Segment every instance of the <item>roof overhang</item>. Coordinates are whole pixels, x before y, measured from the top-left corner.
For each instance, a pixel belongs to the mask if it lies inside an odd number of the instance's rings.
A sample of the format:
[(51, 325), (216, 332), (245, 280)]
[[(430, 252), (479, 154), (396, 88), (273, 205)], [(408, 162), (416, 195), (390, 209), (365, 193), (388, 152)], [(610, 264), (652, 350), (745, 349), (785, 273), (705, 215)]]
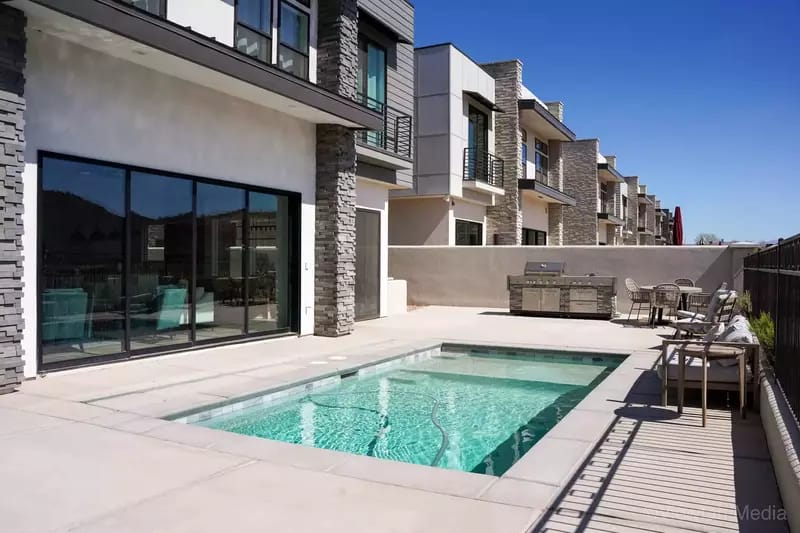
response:
[(618, 226), (624, 226), (624, 221), (612, 214), (608, 213), (604, 213), (600, 212), (602, 213), (597, 213), (597, 217), (599, 222), (611, 225)]
[(638, 193), (638, 201), (639, 203), (643, 203), (654, 204), (654, 202), (649, 198), (647, 194), (643, 193)]
[(367, 11), (364, 7), (359, 7), (359, 17), (366, 20), (368, 24), (375, 27), (398, 43), (414, 45), (413, 36), (404, 35), (397, 30)]
[(546, 140), (575, 141), (576, 135), (569, 128), (560, 121), (543, 105), (536, 100), (532, 99), (522, 99), (518, 101), (518, 106), (520, 114), (520, 120), (526, 128), (530, 128), (537, 134), (543, 136)]
[(518, 179), (518, 187), (523, 193), (536, 194), (537, 198), (545, 201), (548, 203), (552, 203), (571, 206), (575, 206), (577, 202), (575, 198), (555, 188), (549, 186), (540, 181), (532, 179)]
[(478, 102), (482, 105), (488, 108), (494, 112), (503, 113), (503, 109), (499, 108), (495, 103), (488, 98), (481, 94), (475, 91), (469, 91), (465, 90), (463, 92)]
[(625, 182), (624, 176), (623, 176), (612, 166), (607, 163), (598, 163), (597, 165), (598, 175), (600, 179), (606, 182), (613, 182), (620, 183)]
[(13, 0), (9, 4), (25, 12), (29, 19), (29, 27), (163, 73), (223, 92), (316, 124), (336, 124), (357, 129), (382, 129), (382, 119), (380, 114), (360, 104), (248, 56), (222, 43), (167, 20), (152, 16), (129, 5), (112, 0)]
[(638, 233), (643, 234), (649, 235), (653, 235), (654, 232), (644, 227), (639, 226), (637, 229)]

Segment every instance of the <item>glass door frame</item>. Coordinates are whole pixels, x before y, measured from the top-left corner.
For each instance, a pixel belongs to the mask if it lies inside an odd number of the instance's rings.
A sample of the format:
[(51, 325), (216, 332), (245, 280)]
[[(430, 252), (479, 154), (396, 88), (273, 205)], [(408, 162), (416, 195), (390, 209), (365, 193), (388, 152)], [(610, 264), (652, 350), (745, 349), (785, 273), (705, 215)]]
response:
[[(192, 175), (54, 152), (39, 150), (37, 154), (37, 216), (36, 239), (37, 268), (36, 304), (37, 308), (36, 333), (37, 368), (39, 372), (73, 368), (162, 355), (216, 345), (222, 345), (282, 336), (299, 334), (301, 293), (300, 273), (301, 229), (301, 193), (287, 191)], [(45, 363), (43, 359), (42, 331), (44, 272), (44, 235), (45, 227), (43, 183), (44, 159), (52, 159), (90, 164), (125, 170), (125, 188), (124, 255), (122, 269), (124, 282), (122, 288), (124, 312), (124, 336), (121, 353), (86, 357), (78, 359)], [(190, 340), (161, 348), (130, 350), (130, 312), (131, 262), (131, 175), (136, 172), (159, 175), (168, 178), (186, 179), (192, 181), (192, 278), (190, 284), (192, 299), (189, 306), (190, 324)], [(236, 188), (244, 191), (245, 199), (242, 254), (244, 287), (244, 334), (234, 336), (196, 341), (197, 234), (197, 185), (201, 183)], [(289, 201), (288, 232), (288, 253), (290, 313), (289, 327), (254, 333), (249, 332), (248, 308), (249, 286), (248, 274), (249, 266), (249, 192), (254, 192), (286, 197)]]
[[(356, 217), (359, 211), (365, 213), (372, 215), (377, 216), (378, 239), (377, 270), (377, 277), (378, 285), (376, 295), (376, 313), (368, 315), (359, 316), (355, 316), (354, 320), (358, 322), (380, 318), (381, 314), (381, 272), (382, 268), (381, 253), (381, 242), (383, 227), (380, 210), (367, 208), (356, 207)], [(356, 284), (354, 291), (354, 299), (358, 299), (355, 293)], [(359, 251), (356, 245), (356, 253)], [(359, 238), (356, 234), (356, 240)]]

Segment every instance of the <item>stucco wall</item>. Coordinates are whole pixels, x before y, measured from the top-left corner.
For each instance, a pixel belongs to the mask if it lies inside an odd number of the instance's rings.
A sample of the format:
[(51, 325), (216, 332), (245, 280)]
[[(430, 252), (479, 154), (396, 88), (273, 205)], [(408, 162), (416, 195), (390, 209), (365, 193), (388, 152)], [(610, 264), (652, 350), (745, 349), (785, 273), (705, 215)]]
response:
[(405, 245), (421, 243), (425, 245), (449, 245), (450, 210), (448, 202), (441, 198), (417, 198), (413, 199), (398, 199), (390, 201), (389, 208), (389, 245)]
[(388, 299), (387, 292), (388, 254), (388, 190), (384, 185), (358, 178), (356, 204), (358, 208), (366, 209), (380, 212), (380, 238), (381, 242), (380, 261), (379, 316), (386, 316)]
[[(25, 292), (23, 302), (28, 330), (33, 333), (36, 324), (37, 262), (37, 156), (39, 149), (153, 168), (301, 193), (301, 333), (312, 332), (314, 307), (315, 129), (313, 125), (274, 111), (88, 49), (38, 32), (28, 32), (26, 143), (24, 182), (24, 248), (30, 252), (25, 254)], [(27, 334), (23, 341), (26, 357), (26, 375), (35, 375), (36, 335)]]
[(747, 250), (730, 247), (708, 246), (662, 247), (607, 247), (585, 246), (543, 247), (389, 247), (389, 275), (395, 278), (408, 280), (409, 305), (448, 305), (507, 308), (506, 276), (510, 274), (521, 274), (526, 261), (566, 261), (566, 273), (572, 275), (598, 274), (617, 276), (618, 309), (627, 313), (629, 302), (624, 287), (624, 278), (631, 277), (643, 285), (671, 281), (679, 277), (690, 277), (703, 289), (713, 290), (724, 280), (735, 287), (741, 287), (741, 262)]
[(548, 208), (548, 204), (544, 201), (532, 198), (530, 194), (521, 194), (522, 214), (522, 226), (526, 229), (533, 229), (548, 232), (549, 228)]

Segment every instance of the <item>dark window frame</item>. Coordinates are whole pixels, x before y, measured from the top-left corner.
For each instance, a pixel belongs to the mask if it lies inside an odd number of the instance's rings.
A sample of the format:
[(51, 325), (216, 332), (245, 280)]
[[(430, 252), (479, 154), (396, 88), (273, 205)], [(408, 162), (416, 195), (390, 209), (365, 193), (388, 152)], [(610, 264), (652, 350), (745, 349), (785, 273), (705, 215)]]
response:
[[(305, 6), (303, 2), (296, 0), (292, 2), (288, 0), (279, 0), (277, 14), (277, 33), (276, 37), (277, 45), (277, 50), (274, 58), (274, 62), (282, 71), (301, 79), (310, 80), (310, 58), (312, 25), (313, 11), (310, 5)], [(282, 41), (281, 37), (283, 26), (283, 8), (284, 4), (307, 16), (308, 20), (307, 25), (307, 52), (303, 52)], [(300, 76), (288, 70), (284, 69), (280, 66), (280, 59), (281, 47), (284, 47), (291, 51), (304, 57), (306, 66), (305, 76)]]
[(526, 129), (521, 128), (520, 131), (522, 139), (521, 146), (522, 172), (523, 179), (527, 178), (528, 146), (527, 144), (528, 138)]
[(523, 246), (547, 246), (547, 232), (542, 230), (538, 230), (530, 228), (523, 228)]
[[(549, 146), (547, 142), (537, 138), (534, 139), (535, 158), (534, 163), (536, 172), (544, 175), (546, 177), (549, 172)], [(543, 160), (545, 164), (541, 164)]]
[[(362, 48), (362, 44), (367, 45), (366, 51), (368, 57), (368, 45), (371, 45), (381, 50), (384, 55), (383, 84), (384, 88), (383, 101), (379, 102), (382, 107), (379, 112), (384, 113), (385, 109), (388, 105), (388, 63), (389, 53), (388, 48), (362, 32), (358, 33), (358, 43), (359, 59)], [(366, 89), (368, 81), (369, 64), (367, 64), (363, 70), (363, 79), (360, 80), (365, 91), (363, 95), (357, 95), (364, 98), (363, 104), (369, 107), (369, 103), (367, 99)], [(357, 66), (357, 71), (361, 69), (360, 59)]]
[(247, 56), (255, 59), (261, 61), (259, 57), (248, 54), (238, 48), (236, 40), (236, 31), (239, 26), (266, 39), (269, 50), (267, 64), (276, 65), (276, 58), (273, 53), (273, 28), (275, 24), (274, 15), (275, 17), (273, 0), (260, 0), (269, 4), (270, 16), (270, 29), (269, 34), (265, 32), (239, 20), (239, 5), (241, 0), (236, 0), (234, 6), (234, 36), (233, 49)]
[[(483, 223), (473, 221), (464, 219), (455, 219), (455, 246), (484, 246), (483, 228)], [(479, 243), (458, 243), (459, 235), (459, 224), (467, 225), (470, 230), (478, 229)], [(468, 231), (467, 236), (472, 234)]]
[[(44, 150), (39, 150), (37, 154), (37, 210), (36, 250), (38, 265), (36, 299), (37, 315), (36, 326), (36, 358), (38, 371), (67, 369), (141, 358), (162, 356), (171, 353), (195, 350), (203, 347), (255, 341), (284, 336), (296, 336), (300, 333), (301, 277), (300, 266), (302, 219), (301, 208), (302, 194), (297, 192), (244, 184), (218, 178), (211, 178), (175, 172)], [(239, 188), (243, 190), (247, 199), (250, 191), (287, 197), (290, 204), (288, 249), (290, 314), (288, 328), (264, 332), (245, 333), (241, 335), (200, 341), (196, 340), (195, 312), (190, 313), (192, 336), (190, 342), (167, 346), (162, 349), (130, 350), (128, 344), (130, 340), (129, 321), (129, 299), (125, 297), (126, 320), (123, 346), (124, 350), (118, 354), (95, 356), (44, 364), (42, 344), (42, 319), (44, 276), (43, 265), (44, 237), (44, 197), (42, 193), (44, 164), (45, 159), (70, 161), (125, 170), (125, 216), (124, 245), (126, 253), (124, 260), (125, 292), (130, 283), (130, 186), (132, 173), (137, 172), (193, 180), (192, 202), (193, 206), (192, 241), (193, 259), (191, 287), (194, 295), (196, 290), (197, 274), (197, 185), (201, 183)], [(245, 218), (249, 215), (245, 210)]]
[(159, 13), (157, 13), (144, 8), (138, 6), (134, 4), (134, 0), (117, 0), (131, 6), (140, 11), (159, 18), (166, 19), (167, 15), (167, 6), (168, 0), (161, 0)]

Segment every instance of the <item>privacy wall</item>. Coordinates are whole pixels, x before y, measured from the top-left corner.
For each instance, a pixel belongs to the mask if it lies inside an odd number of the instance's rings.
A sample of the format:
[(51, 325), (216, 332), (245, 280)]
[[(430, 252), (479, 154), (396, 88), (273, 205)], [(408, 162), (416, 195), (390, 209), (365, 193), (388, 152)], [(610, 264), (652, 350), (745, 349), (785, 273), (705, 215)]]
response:
[(598, 274), (617, 277), (618, 310), (627, 313), (630, 302), (624, 287), (625, 278), (633, 278), (642, 285), (673, 281), (677, 278), (691, 278), (704, 289), (712, 290), (724, 281), (741, 291), (743, 257), (753, 250), (753, 246), (617, 247), (580, 246), (550, 247), (522, 247), (502, 246), (480, 247), (445, 247), (433, 246), (417, 247), (395, 246), (389, 249), (389, 277), (408, 281), (408, 304), (413, 305), (439, 305), (508, 308), (507, 274), (522, 274), (526, 261), (560, 261), (566, 263), (566, 273), (570, 275)]

